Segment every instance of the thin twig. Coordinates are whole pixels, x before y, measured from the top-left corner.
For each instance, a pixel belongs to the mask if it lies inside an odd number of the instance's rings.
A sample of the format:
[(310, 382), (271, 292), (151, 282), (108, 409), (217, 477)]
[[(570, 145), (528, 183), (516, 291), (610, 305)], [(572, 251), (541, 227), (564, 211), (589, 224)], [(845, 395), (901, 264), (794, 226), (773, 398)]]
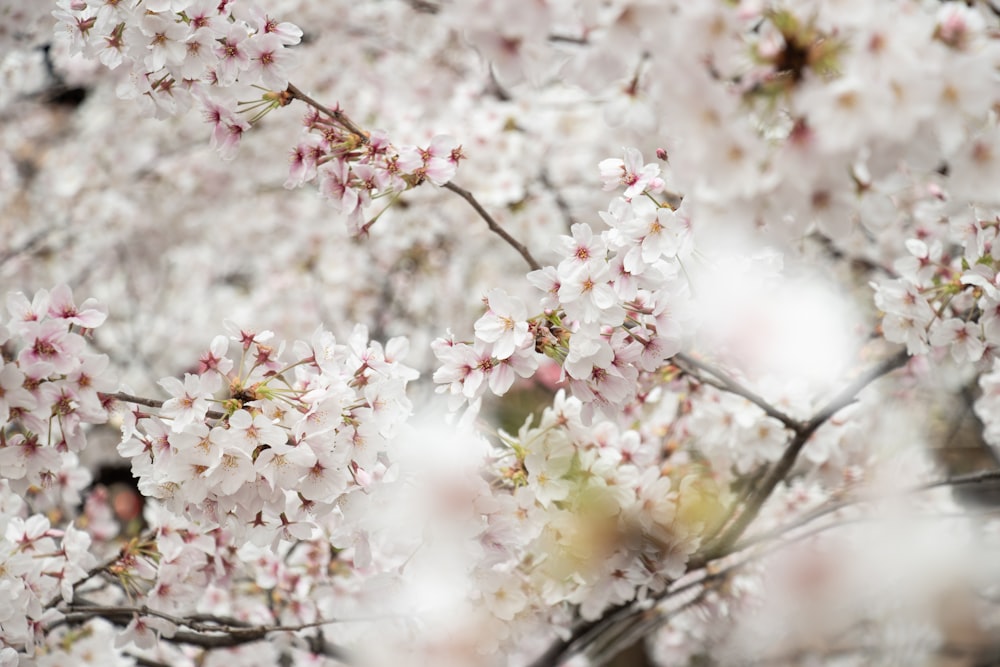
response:
[(487, 224), (490, 229), (521, 254), (524, 259), (533, 270), (540, 270), (541, 266), (526, 247), (515, 239), (497, 223), (495, 219), (489, 214), (469, 191), (450, 181), (441, 187), (457, 194), (467, 201)]
[[(757, 406), (769, 416), (779, 421), (788, 428), (794, 431), (803, 428), (804, 424), (774, 407), (762, 397), (737, 381), (719, 369), (704, 363), (685, 353), (681, 352), (674, 356), (674, 360), (681, 363), (681, 368), (704, 383), (740, 396)], [(717, 381), (690, 372), (684, 365), (709, 374), (714, 377)]]
[[(148, 542), (153, 538), (155, 531), (150, 530), (124, 544), (118, 549), (114, 555), (99, 563), (86, 572), (85, 576), (78, 581), (73, 586), (74, 590), (102, 572), (106, 571), (113, 565), (126, 556), (127, 553), (134, 544), (142, 544)], [(45, 606), (46, 609), (52, 608), (59, 604), (62, 599), (61, 594), (51, 599)]]
[(898, 492), (889, 494), (873, 494), (827, 504), (810, 511), (791, 522), (762, 533), (745, 538), (734, 545), (733, 551), (741, 551), (761, 543), (781, 537), (794, 530), (826, 516), (847, 508), (871, 502), (883, 501), (920, 493), (937, 488), (976, 485), (992, 481), (1000, 481), (1000, 469), (996, 469), (941, 479), (913, 486)]

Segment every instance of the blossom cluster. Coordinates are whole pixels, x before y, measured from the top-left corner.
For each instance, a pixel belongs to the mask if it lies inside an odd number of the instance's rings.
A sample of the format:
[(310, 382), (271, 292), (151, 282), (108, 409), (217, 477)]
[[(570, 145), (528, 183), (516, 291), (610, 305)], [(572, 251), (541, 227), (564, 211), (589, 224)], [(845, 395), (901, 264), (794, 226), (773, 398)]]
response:
[[(320, 194), (347, 220), (349, 228), (356, 234), (364, 234), (403, 191), (427, 182), (440, 186), (451, 181), (463, 156), (461, 148), (450, 136), (438, 135), (427, 147), (407, 146), (397, 148), (390, 143), (384, 133), (360, 134), (338, 122), (336, 114), (312, 108), (304, 118), (305, 137), (292, 151), (286, 188), (298, 187), (307, 182), (318, 181)], [(389, 203), (369, 221), (364, 216), (374, 199), (389, 198)]]
[(905, 344), (910, 354), (925, 354), (933, 349), (948, 353), (954, 363), (979, 362), (985, 367), (995, 358), (1000, 339), (1000, 276), (998, 270), (997, 221), (985, 217), (992, 214), (977, 207), (957, 212), (943, 224), (925, 224), (916, 228), (916, 236), (906, 241), (907, 255), (894, 263), (895, 276), (881, 279), (875, 283), (875, 303), (883, 313), (882, 327), (886, 340)]
[(526, 422), (516, 435), (503, 434), (501, 451), (492, 467), (499, 490), (486, 514), (488, 526), (481, 539), (492, 546), (492, 561), (515, 567), (498, 593), (483, 595), (488, 606), (500, 619), (520, 621), (546, 616), (548, 608), (569, 603), (577, 606), (584, 619), (597, 619), (605, 609), (660, 590), (684, 573), (688, 556), (697, 549), (705, 533), (717, 527), (728, 493), (695, 465), (661, 469), (660, 442), (604, 420), (585, 427), (581, 400), (559, 393), (535, 426)]
[[(98, 4), (74, 0), (64, 0), (55, 14), (69, 40), (72, 53), (98, 59), (111, 70), (123, 65), (130, 69), (129, 83), (119, 86), (119, 95), (135, 98), (157, 117), (182, 114), (197, 104), (212, 127), (211, 144), (224, 160), (235, 158), (244, 133), (269, 111), (290, 104), (294, 96), (287, 76), (295, 61), (289, 47), (299, 43), (303, 33), (297, 25), (277, 20), (255, 4), (206, 0), (121, 2)], [(313, 107), (305, 117), (306, 136), (292, 151), (286, 188), (317, 180), (320, 192), (348, 221), (353, 232), (365, 233), (378, 216), (366, 222), (364, 213), (374, 199), (393, 196), (427, 181), (440, 186), (450, 181), (462, 156), (461, 148), (449, 136), (437, 136), (427, 147), (391, 145), (384, 133), (370, 133), (355, 126), (339, 109), (326, 109), (308, 99)]]
[(136, 99), (158, 117), (182, 113), (197, 103), (214, 123), (212, 142), (224, 156), (232, 156), (250, 122), (238, 115), (238, 97), (252, 94), (253, 89), (265, 91), (264, 97), (252, 95), (267, 104), (278, 104), (275, 94), (285, 90), (293, 55), (286, 48), (299, 42), (303, 32), (295, 25), (275, 19), (258, 6), (240, 2), (199, 0), (121, 2), (89, 3), (82, 0), (61, 0), (54, 14), (60, 25), (59, 34), (69, 41), (71, 52), (97, 59), (112, 70), (124, 65), (129, 74), (119, 93)]
[(543, 354), (559, 362), (572, 394), (584, 402), (587, 420), (597, 411), (612, 419), (619, 417), (619, 408), (632, 402), (642, 384), (639, 374), (654, 374), (680, 349), (681, 333), (679, 318), (688, 297), (688, 286), (681, 272), (682, 260), (691, 254), (690, 222), (685, 210), (657, 200), (665, 188), (657, 163), (644, 164), (639, 150), (627, 149), (625, 159), (609, 159), (600, 165), (607, 190), (625, 186), (624, 192), (600, 215), (609, 228), (598, 235), (588, 223), (574, 223), (570, 235), (559, 238), (560, 263), (529, 273), (528, 280), (544, 294), (538, 301), (543, 313), (529, 320), (524, 303), (498, 289), (487, 294), (487, 311), (475, 324), (475, 340), (471, 343), (440, 339), (434, 345), (442, 366), (434, 376), (443, 391), (475, 401), (487, 385), (496, 395), (506, 393), (516, 376), (529, 377)]
[(0, 516), (0, 588), (6, 602), (0, 614), (0, 660), (5, 664), (16, 664), (18, 651), (31, 656), (37, 644), (45, 642), (44, 632), (46, 625), (60, 619), (63, 615), (51, 607), (60, 600), (73, 601), (74, 585), (90, 576), (88, 572), (98, 561), (90, 551), (91, 537), (89, 533), (70, 524), (61, 529), (54, 527), (44, 514), (30, 514), (27, 505), (11, 489), (10, 482), (4, 481), (0, 487), (0, 500), (4, 509)]
[(258, 545), (310, 536), (315, 526), (311, 517), (329, 512), (341, 496), (373, 484), (386, 467), (386, 443), (410, 414), (411, 404), (405, 393), (406, 384), (417, 375), (401, 361), (408, 347), (404, 339), (393, 339), (384, 346), (368, 339), (367, 331), (359, 325), (348, 340), (340, 343), (330, 333), (319, 328), (310, 340), (295, 342), (290, 351), (267, 344), (274, 334), (233, 328), (231, 336), (217, 336), (200, 360), (198, 373), (188, 373), (183, 381), (166, 377), (160, 384), (171, 396), (158, 411), (149, 412), (137, 405), (128, 415), (119, 453), (130, 461), (141, 492), (162, 502), (175, 513), (208, 526), (226, 527)]
[(7, 299), (8, 320), (0, 326), (2, 353), (0, 372), (0, 492), (0, 587), (9, 601), (0, 620), (0, 640), (5, 654), (15, 649), (32, 653), (45, 624), (61, 617), (51, 607), (56, 600), (73, 600), (73, 585), (87, 578), (87, 570), (97, 562), (90, 550), (93, 534), (68, 523), (55, 526), (43, 510), (53, 510), (52, 516), (74, 516), (84, 488), (91, 482), (91, 475), (80, 463), (79, 455), (87, 446), (87, 428), (107, 422), (109, 398), (103, 393), (116, 389), (115, 377), (108, 373), (109, 357), (88, 351), (86, 335), (105, 321), (107, 311), (92, 298), (77, 306), (66, 284), (50, 290), (40, 290), (30, 299), (21, 293), (11, 293)]
[(61, 285), (51, 290), (38, 290), (30, 301), (23, 293), (12, 293), (7, 298), (8, 321), (0, 327), (0, 338), (3, 342), (3, 365), (0, 371), (0, 422), (6, 426), (0, 433), (0, 473), (17, 493), (26, 494), (31, 490), (48, 496), (54, 504), (74, 504), (80, 499), (76, 492), (87, 483), (85, 470), (80, 468), (77, 456), (86, 446), (86, 425), (106, 423), (110, 398), (102, 392), (114, 391), (116, 384), (113, 374), (108, 373), (108, 356), (87, 351), (86, 335), (106, 320), (106, 310), (91, 298), (76, 306), (69, 287)]

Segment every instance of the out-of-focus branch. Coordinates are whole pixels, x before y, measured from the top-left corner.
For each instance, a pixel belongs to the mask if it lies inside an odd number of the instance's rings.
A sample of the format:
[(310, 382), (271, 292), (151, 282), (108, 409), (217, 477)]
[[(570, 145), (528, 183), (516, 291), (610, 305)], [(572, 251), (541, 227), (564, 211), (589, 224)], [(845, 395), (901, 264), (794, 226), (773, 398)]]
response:
[[(679, 363), (682, 370), (695, 377), (704, 384), (708, 384), (724, 391), (741, 396), (758, 407), (769, 416), (779, 421), (790, 430), (796, 431), (804, 427), (803, 423), (777, 409), (762, 397), (740, 383), (719, 369), (704, 363), (685, 353), (681, 352), (674, 356), (674, 361)], [(702, 374), (695, 373), (690, 370), (695, 369), (713, 377), (706, 377)]]
[(765, 532), (738, 541), (733, 547), (733, 551), (742, 551), (753, 546), (782, 537), (797, 529), (813, 522), (823, 517), (853, 506), (912, 495), (937, 488), (973, 486), (1000, 480), (1000, 469), (950, 477), (921, 484), (890, 494), (871, 494), (826, 504), (798, 517), (794, 521)]
[[(784, 542), (778, 541), (720, 568), (714, 562), (737, 553), (736, 543), (756, 517), (775, 488), (788, 474), (805, 444), (817, 430), (837, 412), (857, 400), (857, 394), (875, 380), (904, 365), (909, 359), (907, 352), (903, 350), (864, 373), (848, 385), (806, 422), (800, 422), (782, 413), (748, 389), (714, 369), (685, 355), (674, 359), (716, 377), (724, 390), (743, 396), (786, 425), (795, 434), (780, 459), (767, 473), (759, 485), (751, 491), (742, 506), (742, 510), (721, 534), (702, 549), (688, 562), (688, 574), (680, 580), (680, 585), (668, 589), (656, 599), (662, 601), (723, 576), (750, 559), (760, 558), (763, 554), (784, 546)], [(644, 603), (626, 603), (607, 610), (601, 618), (578, 625), (568, 638), (554, 642), (529, 667), (555, 667), (590, 644), (602, 641), (606, 632), (632, 640), (633, 634), (628, 629), (635, 620), (651, 613), (648, 600)], [(610, 657), (611, 653), (606, 646), (601, 652)], [(932, 485), (948, 484), (946, 479)], [(973, 483), (963, 479), (957, 483)], [(818, 528), (825, 531), (829, 525)]]
[(551, 180), (547, 169), (543, 168), (538, 179), (540, 183), (552, 196), (556, 205), (559, 210), (564, 222), (567, 232), (571, 231), (572, 226), (576, 221), (573, 216), (568, 203), (560, 191)]
[(723, 555), (728, 552), (757, 516), (774, 489), (783, 481), (794, 465), (800, 452), (814, 433), (836, 413), (857, 400), (857, 394), (875, 380), (904, 365), (910, 358), (904, 349), (895, 355), (883, 361), (854, 380), (808, 421), (793, 427), (795, 434), (780, 458), (768, 472), (758, 487), (752, 490), (735, 519), (721, 534), (707, 545), (695, 562), (699, 564)]
[[(712, 588), (723, 584), (734, 573), (794, 543), (801, 542), (821, 533), (861, 522), (878, 520), (878, 517), (859, 517), (828, 523), (788, 536), (803, 523), (798, 521), (779, 528), (769, 534), (770, 543), (760, 544), (764, 539), (752, 541), (760, 548), (750, 549), (751, 543), (737, 545), (730, 554), (691, 571), (660, 594), (649, 600), (618, 606), (592, 625), (593, 629), (570, 643), (566, 642), (564, 651), (554, 660), (533, 663), (533, 667), (557, 666), (567, 657), (586, 651), (590, 665), (602, 665), (643, 636), (668, 622), (679, 613), (699, 602)], [(1000, 478), (1000, 470), (983, 475), (973, 475), (941, 480), (913, 487), (891, 497), (901, 497), (939, 486), (970, 484)], [(933, 519), (965, 519), (979, 517), (995, 518), (1000, 511), (1000, 507), (972, 514), (961, 513), (913, 517), (918, 520)], [(668, 608), (666, 602), (678, 599), (683, 601)]]

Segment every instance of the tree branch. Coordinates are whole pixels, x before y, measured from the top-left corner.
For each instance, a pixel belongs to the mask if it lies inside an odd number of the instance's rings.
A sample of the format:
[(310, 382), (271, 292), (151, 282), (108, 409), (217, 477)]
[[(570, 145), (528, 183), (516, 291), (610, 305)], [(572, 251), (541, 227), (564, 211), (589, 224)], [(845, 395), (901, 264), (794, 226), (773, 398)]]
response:
[[(180, 627), (189, 628), (189, 631), (180, 630), (170, 637), (162, 636), (163, 641), (186, 644), (208, 649), (234, 647), (266, 639), (269, 634), (277, 632), (295, 632), (339, 622), (335, 620), (320, 621), (292, 626), (250, 626), (240, 622), (236, 625), (228, 623), (228, 619), (217, 618), (202, 614), (197, 615), (201, 620), (179, 617), (151, 609), (146, 606), (136, 607), (71, 604), (65, 610), (67, 620), (83, 621), (95, 617), (101, 617), (120, 626), (127, 625), (136, 615), (160, 618)], [(318, 642), (308, 638), (310, 650), (347, 663), (348, 654), (345, 650), (324, 640)]]
[(743, 506), (743, 510), (729, 526), (703, 549), (700, 558), (695, 559), (695, 563), (702, 563), (725, 554), (742, 535), (756, 517), (775, 488), (787, 475), (795, 463), (800, 452), (814, 433), (836, 413), (857, 400), (857, 394), (875, 380), (905, 364), (910, 358), (904, 349), (895, 355), (883, 361), (853, 381), (808, 421), (793, 428), (795, 435), (776, 464), (768, 471), (759, 487), (752, 491)]
[[(686, 582), (675, 588), (669, 588), (655, 599), (662, 601), (723, 575), (737, 566), (727, 566), (720, 569), (713, 567), (713, 562), (736, 553), (734, 545), (758, 514), (767, 499), (792, 468), (801, 450), (814, 432), (840, 410), (855, 401), (858, 393), (876, 379), (904, 365), (910, 357), (904, 350), (880, 363), (854, 380), (806, 422), (799, 422), (779, 411), (748, 389), (712, 368), (685, 355), (679, 361), (720, 378), (723, 388), (746, 398), (791, 429), (795, 435), (776, 464), (770, 469), (757, 489), (751, 492), (745, 503), (743, 511), (726, 530), (691, 559), (688, 564), (688, 575), (701, 571), (706, 574), (702, 577)], [(641, 606), (646, 603), (629, 602), (610, 608), (598, 619), (577, 625), (568, 638), (553, 642), (548, 649), (531, 663), (529, 667), (553, 667), (597, 640), (606, 632), (614, 632), (626, 637), (627, 629), (621, 629), (621, 623), (631, 623), (635, 617), (650, 611)], [(779, 548), (782, 543), (767, 546), (763, 553)]]
[(457, 194), (467, 201), (487, 224), (490, 229), (521, 254), (524, 259), (533, 270), (541, 270), (541, 266), (526, 247), (515, 239), (498, 224), (493, 217), (489, 214), (469, 191), (449, 181), (441, 187)]
[[(803, 428), (804, 424), (774, 407), (762, 397), (720, 370), (704, 363), (685, 353), (681, 352), (674, 356), (674, 362), (680, 362), (682, 370), (695, 377), (700, 381), (727, 392), (741, 396), (758, 407), (769, 416), (779, 421), (787, 428), (796, 431)], [(683, 366), (690, 367), (711, 375), (716, 379), (708, 378), (693, 372)]]
[[(441, 187), (457, 194), (467, 201), (487, 224), (492, 231), (498, 235), (513, 248), (518, 251), (533, 270), (538, 270), (542, 267), (533, 257), (527, 248), (504, 230), (469, 191), (449, 181)], [(304, 102), (310, 106), (330, 117), (360, 139), (364, 143), (368, 143), (368, 134), (338, 108), (329, 108), (303, 92), (293, 84), (289, 83), (286, 92), (293, 98)]]

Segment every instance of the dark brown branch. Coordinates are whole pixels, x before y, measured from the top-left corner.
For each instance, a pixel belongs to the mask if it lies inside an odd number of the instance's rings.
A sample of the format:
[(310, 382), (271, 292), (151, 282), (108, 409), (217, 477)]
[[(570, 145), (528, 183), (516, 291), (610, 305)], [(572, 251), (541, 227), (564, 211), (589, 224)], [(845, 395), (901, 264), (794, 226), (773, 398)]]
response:
[[(697, 378), (698, 380), (727, 392), (741, 396), (758, 407), (769, 416), (779, 421), (786, 427), (794, 431), (803, 428), (804, 424), (779, 410), (772, 405), (762, 397), (718, 369), (702, 362), (685, 353), (677, 353), (673, 358), (675, 362), (680, 362), (681, 369)], [(716, 380), (691, 372), (686, 366), (710, 374)]]
[(368, 143), (369, 139), (367, 133), (350, 119), (343, 111), (338, 108), (331, 109), (320, 103), (299, 89), (293, 84), (289, 83), (287, 91), (293, 98), (298, 99), (319, 111), (327, 115), (354, 135), (363, 143)]
[[(668, 589), (656, 599), (661, 600), (671, 597), (723, 575), (735, 566), (709, 569), (711, 563), (736, 552), (734, 545), (758, 514), (767, 499), (792, 468), (801, 450), (814, 432), (840, 410), (857, 400), (857, 394), (870, 383), (906, 363), (910, 356), (904, 350), (880, 363), (854, 380), (807, 422), (799, 422), (775, 409), (758, 396), (759, 403), (752, 400), (753, 392), (724, 376), (719, 381), (731, 380), (728, 389), (752, 401), (767, 413), (786, 424), (795, 434), (779, 461), (770, 469), (757, 489), (751, 492), (744, 505), (742, 512), (717, 539), (712, 541), (689, 561), (687, 573), (692, 574), (700, 570), (706, 573), (703, 577), (684, 583), (678, 588)], [(578, 624), (568, 638), (553, 642), (546, 651), (531, 663), (530, 667), (550, 667), (560, 664), (568, 657), (599, 638), (606, 632), (625, 633), (619, 629), (622, 623), (631, 623), (636, 616), (647, 613), (633, 602), (615, 606), (605, 612), (598, 620)], [(712, 368), (685, 355), (678, 360), (719, 377)], [(765, 548), (764, 553), (782, 547), (783, 543), (776, 543)], [(761, 557), (759, 552), (752, 557)]]
[(515, 239), (497, 223), (495, 219), (489, 214), (469, 191), (453, 183), (449, 182), (441, 187), (457, 194), (467, 201), (487, 224), (490, 229), (521, 254), (524, 259), (533, 270), (540, 270), (541, 266), (534, 258), (526, 247)]
[(705, 562), (725, 554), (743, 534), (759, 513), (764, 504), (778, 484), (785, 478), (794, 465), (800, 452), (814, 433), (836, 413), (857, 400), (857, 394), (875, 380), (905, 364), (909, 359), (908, 353), (903, 349), (892, 357), (888, 358), (860, 376), (851, 383), (808, 421), (794, 428), (795, 435), (776, 464), (768, 472), (758, 488), (751, 493), (743, 506), (743, 510), (720, 536), (708, 544), (696, 562)]
[(413, 10), (419, 13), (434, 14), (438, 13), (440, 9), (439, 5), (425, 0), (405, 0), (406, 4), (410, 5)]
[[(163, 636), (164, 641), (191, 645), (209, 649), (234, 647), (263, 640), (273, 632), (294, 632), (339, 622), (335, 620), (314, 622), (293, 626), (262, 626), (232, 625), (225, 623), (225, 619), (200, 614), (198, 617), (209, 621), (178, 617), (145, 607), (125, 607), (94, 605), (67, 605), (65, 610), (67, 619), (84, 621), (89, 618), (101, 617), (123, 627), (136, 616), (148, 616), (160, 618), (180, 627), (185, 627), (191, 630), (179, 630), (169, 637)], [(312, 651), (343, 662), (348, 662), (346, 651), (324, 640), (318, 642), (313, 638), (306, 638)]]
[(140, 667), (171, 667), (169, 664), (135, 655), (126, 652), (125, 655), (130, 658)]

